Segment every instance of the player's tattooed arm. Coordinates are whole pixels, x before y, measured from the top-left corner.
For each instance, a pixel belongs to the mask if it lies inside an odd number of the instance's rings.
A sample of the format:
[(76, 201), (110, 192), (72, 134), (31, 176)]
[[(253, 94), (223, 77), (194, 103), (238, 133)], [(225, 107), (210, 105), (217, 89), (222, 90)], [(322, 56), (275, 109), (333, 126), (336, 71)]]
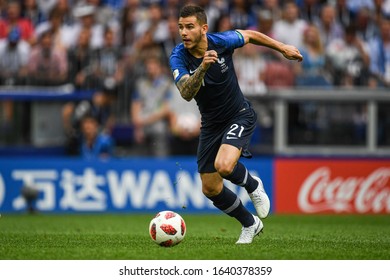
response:
[(177, 82), (177, 86), (180, 92), (182, 97), (187, 101), (191, 101), (196, 95), (202, 85), (203, 79), (207, 70), (204, 70), (201, 66), (197, 68), (197, 70), (191, 76), (189, 75), (185, 75)]
[(202, 62), (200, 65), (191, 76), (185, 75), (178, 81), (177, 86), (183, 98), (188, 101), (195, 97), (199, 90), (202, 85), (204, 77), (207, 71), (212, 64), (216, 63), (218, 59), (218, 53), (214, 50), (209, 50), (204, 53)]

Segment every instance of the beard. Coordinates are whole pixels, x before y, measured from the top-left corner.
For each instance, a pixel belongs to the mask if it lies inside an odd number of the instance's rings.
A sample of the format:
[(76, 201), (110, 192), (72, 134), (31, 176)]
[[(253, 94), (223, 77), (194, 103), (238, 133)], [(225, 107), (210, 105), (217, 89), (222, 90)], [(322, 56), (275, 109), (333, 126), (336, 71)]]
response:
[(199, 43), (202, 39), (202, 33), (200, 29), (199, 32), (199, 33), (195, 35), (193, 40), (191, 40), (191, 44), (187, 49), (191, 50), (196, 49), (199, 44)]

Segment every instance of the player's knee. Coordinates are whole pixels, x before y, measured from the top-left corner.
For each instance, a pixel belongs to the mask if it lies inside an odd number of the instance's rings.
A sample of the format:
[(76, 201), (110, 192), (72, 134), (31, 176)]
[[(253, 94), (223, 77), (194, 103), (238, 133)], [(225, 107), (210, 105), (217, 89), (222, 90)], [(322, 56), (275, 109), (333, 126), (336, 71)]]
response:
[(216, 195), (220, 193), (222, 189), (223, 185), (223, 181), (221, 177), (218, 175), (213, 175), (211, 176), (202, 176), (202, 190), (203, 194), (207, 197), (211, 197)]
[(227, 160), (223, 161), (220, 160), (215, 162), (215, 168), (217, 171), (221, 176), (221, 177), (225, 177), (229, 175), (233, 171), (235, 164), (234, 162), (231, 162)]
[(221, 191), (214, 185), (202, 184), (202, 190), (203, 194), (207, 197), (211, 197), (216, 195)]
[(202, 190), (203, 194), (207, 197), (211, 197), (216, 195), (216, 192), (212, 189), (211, 188), (207, 188), (203, 187)]

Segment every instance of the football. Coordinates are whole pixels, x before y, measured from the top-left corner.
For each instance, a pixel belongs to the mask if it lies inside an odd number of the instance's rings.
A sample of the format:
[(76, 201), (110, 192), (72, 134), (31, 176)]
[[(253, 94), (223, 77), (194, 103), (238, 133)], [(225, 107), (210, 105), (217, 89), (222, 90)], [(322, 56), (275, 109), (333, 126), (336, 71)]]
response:
[(186, 225), (183, 218), (178, 214), (172, 211), (160, 211), (151, 221), (149, 227), (149, 232), (150, 236), (154, 242), (161, 246), (168, 247), (174, 246), (178, 244), (183, 240), (186, 233)]

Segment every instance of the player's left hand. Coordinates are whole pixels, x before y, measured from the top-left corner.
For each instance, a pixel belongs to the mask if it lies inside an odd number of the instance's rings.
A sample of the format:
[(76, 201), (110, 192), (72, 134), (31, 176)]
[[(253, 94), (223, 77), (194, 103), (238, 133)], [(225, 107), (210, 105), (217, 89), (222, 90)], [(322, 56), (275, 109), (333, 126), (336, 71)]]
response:
[(298, 60), (299, 62), (303, 60), (303, 57), (299, 51), (295, 46), (289, 45), (284, 45), (283, 50), (282, 48), (282, 53), (284, 57), (290, 60)]

